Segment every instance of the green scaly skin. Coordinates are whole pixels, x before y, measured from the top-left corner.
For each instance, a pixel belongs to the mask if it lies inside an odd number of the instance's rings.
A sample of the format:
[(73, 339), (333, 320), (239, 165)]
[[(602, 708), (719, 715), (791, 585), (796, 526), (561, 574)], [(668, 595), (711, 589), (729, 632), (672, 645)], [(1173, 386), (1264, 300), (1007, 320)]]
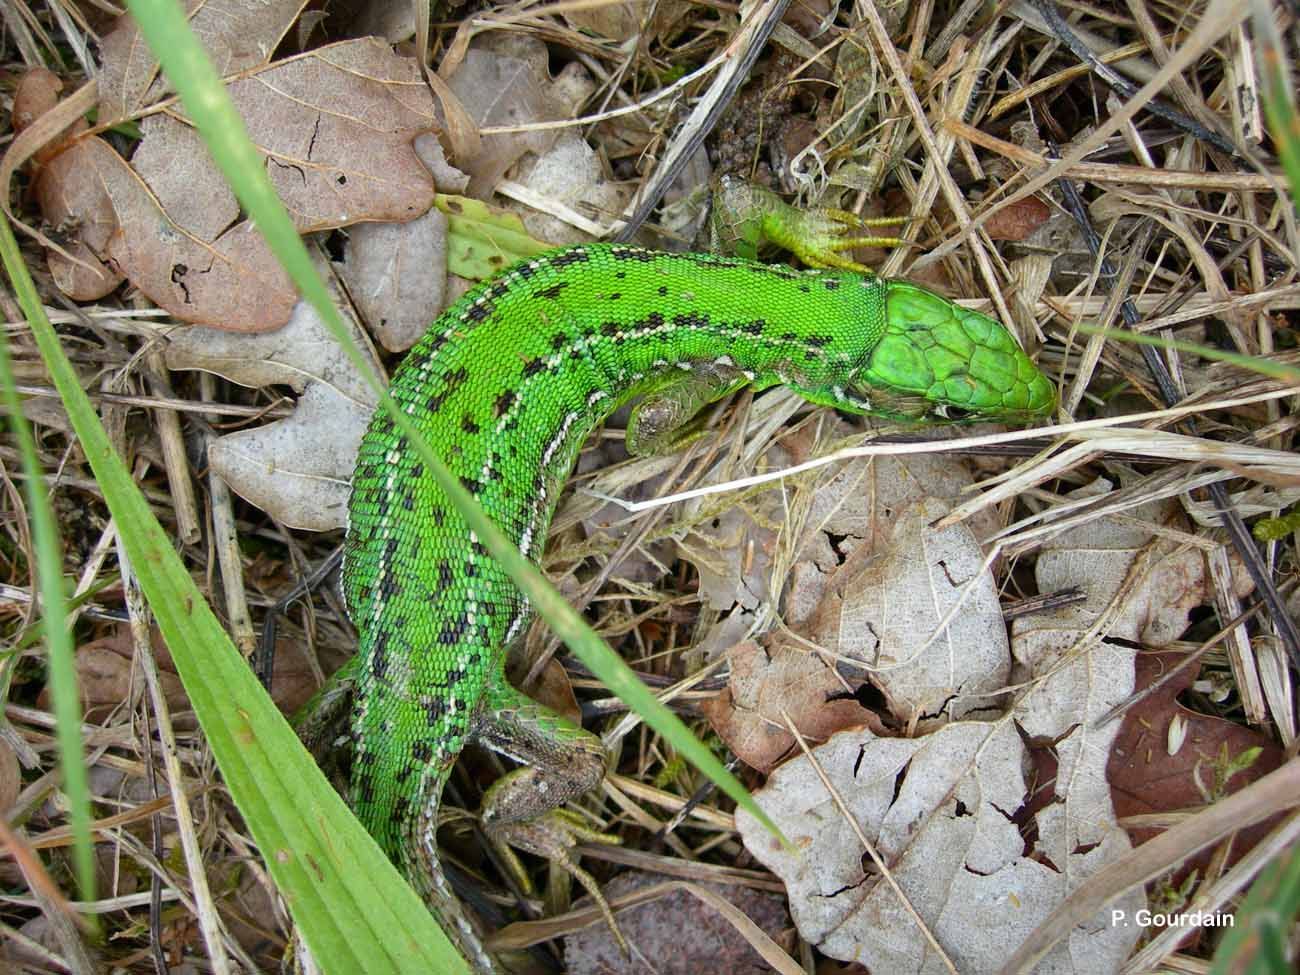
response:
[[(645, 453), (669, 448), (700, 407), (747, 384), (757, 389), (786, 384), (813, 403), (851, 412), (918, 418), (956, 414), (1025, 422), (1054, 409), (1055, 390), (1000, 324), (913, 285), (841, 270), (805, 271), (701, 254), (665, 254), (620, 245), (588, 244), (558, 249), (528, 260), (466, 295), (436, 321), (394, 376), (390, 393), (488, 513), (531, 559), (538, 560), (561, 489), (584, 439), (614, 408), (637, 395), (645, 396), (629, 424), (629, 448)], [(441, 792), (459, 752), (472, 737), (528, 765), (495, 784), (484, 801), (483, 820), (492, 839), (563, 860), (576, 834), (557, 807), (598, 784), (605, 771), (600, 740), (516, 692), (502, 674), (507, 649), (528, 627), (530, 608), (514, 584), (478, 543), (387, 416), (379, 412), (362, 441), (353, 485), (344, 572), (346, 601), (361, 636), (354, 672), (352, 805), (364, 823), (421, 894), (476, 970), (493, 971), (493, 964), (448, 887), (438, 863), (435, 832)]]

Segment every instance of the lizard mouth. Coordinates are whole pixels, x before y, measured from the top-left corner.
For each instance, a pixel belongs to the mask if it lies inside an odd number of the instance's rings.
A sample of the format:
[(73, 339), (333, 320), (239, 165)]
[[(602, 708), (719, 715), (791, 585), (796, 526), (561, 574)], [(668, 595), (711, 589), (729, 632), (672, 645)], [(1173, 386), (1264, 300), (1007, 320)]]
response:
[(926, 333), (891, 332), (885, 335), (870, 354), (861, 373), (857, 392), (872, 403), (871, 412), (902, 418), (919, 419), (930, 417), (947, 422), (990, 421), (1025, 422), (1050, 414), (1057, 400), (1054, 387), (1018, 348), (1010, 356), (1000, 349), (996, 355), (978, 347), (964, 360), (932, 342)]

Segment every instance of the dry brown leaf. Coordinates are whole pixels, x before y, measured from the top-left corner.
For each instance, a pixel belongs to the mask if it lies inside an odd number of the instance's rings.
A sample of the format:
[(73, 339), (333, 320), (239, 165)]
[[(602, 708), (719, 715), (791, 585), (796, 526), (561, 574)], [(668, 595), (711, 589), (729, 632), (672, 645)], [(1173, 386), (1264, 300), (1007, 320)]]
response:
[[(143, 692), (144, 678), (138, 670), (133, 673), (134, 645), (129, 626), (121, 623), (110, 635), (83, 645), (77, 650), (75, 661), (79, 689), (86, 720), (92, 722), (100, 721), (115, 708), (129, 704), (132, 690)], [(151, 635), (159, 667), (160, 684), (167, 703), (174, 712), (188, 710), (188, 700), (181, 682), (172, 665), (160, 633), (155, 629)], [(49, 695), (46, 687), (38, 697), (38, 701)]]
[(380, 36), (394, 45), (413, 37), (416, 29), (416, 17), (415, 6), (405, 0), (383, 0), (376, 2), (355, 5), (354, 17), (347, 25), (348, 34), (355, 36)]
[[(425, 212), (433, 205), (433, 179), (414, 151), (413, 139), (437, 127), (432, 100), (413, 60), (399, 57), (377, 38), (362, 38), (331, 45), (250, 72), (226, 86), (258, 150), (267, 158), (267, 173), (300, 232), (306, 233), (368, 221), (407, 221)], [(133, 159), (174, 221), (203, 239), (227, 226), (239, 206), (203, 147), (181, 116), (159, 115), (144, 126), (145, 139)], [(219, 215), (207, 214), (209, 204)]]
[(16, 133), (28, 128), (40, 115), (57, 105), (59, 93), (64, 89), (61, 79), (53, 72), (43, 67), (37, 67), (23, 73), (13, 93), (12, 112), (12, 128)]
[(268, 175), (302, 233), (369, 221), (404, 221), (424, 213), (433, 204), (433, 181), (411, 146), (415, 136), (437, 128), (432, 99), (413, 59), (399, 57), (378, 38), (363, 38), (331, 45), (271, 65), (227, 86), (257, 148), (268, 157)]
[(849, 565), (837, 573), (811, 627), (811, 641), (842, 658), (861, 662), (872, 683), (883, 692), (893, 718), (911, 728), (926, 720), (948, 720), (995, 707), (1011, 673), (1007, 634), (992, 574), (983, 567), (984, 552), (965, 523), (937, 531), (928, 526), (949, 511), (946, 501), (925, 499), (896, 512), (892, 545), (854, 572)]
[(1023, 241), (1048, 220), (1053, 212), (1048, 205), (1035, 197), (1028, 197), (998, 211), (984, 226), (991, 240)]
[[(306, 4), (304, 0), (262, 0), (254, 4), (241, 0), (186, 0), (189, 23), (219, 73), (223, 77), (265, 64)], [(101, 55), (99, 122), (109, 124), (131, 117), (163, 96), (165, 88), (159, 77), (159, 66), (131, 16), (124, 14), (102, 40)]]
[[(1285, 754), (1271, 738), (1235, 722), (1188, 710), (1177, 699), (1195, 682), (1196, 667), (1187, 667), (1165, 682), (1157, 691), (1129, 710), (1111, 751), (1106, 772), (1116, 813), (1120, 818), (1195, 809), (1206, 803), (1206, 791), (1223, 795), (1237, 791), (1280, 766)], [(1143, 653), (1136, 656), (1136, 690), (1145, 690), (1184, 658), (1182, 652)], [(1221, 784), (1216, 779), (1216, 765), (1221, 766), (1223, 749), (1231, 760), (1252, 748), (1260, 748), (1259, 759)], [(1233, 864), (1267, 834), (1274, 824), (1266, 821), (1238, 834), (1226, 865)], [(1173, 881), (1174, 887), (1190, 869), (1203, 868), (1213, 854), (1213, 847), (1185, 861)], [(1135, 843), (1141, 843), (1159, 834), (1159, 829), (1132, 828), (1128, 832)], [(1177, 750), (1170, 755), (1171, 729), (1175, 725), (1181, 728)]]
[(677, 541), (678, 555), (695, 566), (699, 576), (699, 594), (705, 604), (722, 612), (737, 606), (751, 610), (770, 598), (769, 585), (772, 556), (776, 550), (778, 535), (770, 526), (773, 522), (764, 516), (772, 513), (772, 508), (780, 503), (779, 492), (766, 492), (751, 504), (739, 503), (722, 512), (710, 521), (686, 533)]
[[(73, 264), (86, 263), (90, 275), (98, 280), (94, 262), (84, 262), (57, 240), (29, 226), (16, 216), (9, 205), (10, 194), (9, 189), (15, 175), (28, 160), (36, 157), (45, 158), (50, 157), (44, 150), (63, 144), (62, 138), (65, 133), (85, 130), (84, 116), (93, 106), (97, 91), (97, 82), (91, 79), (66, 98), (37, 116), (12, 139), (0, 162), (0, 209), (13, 223), (16, 228), (31, 236), (43, 247), (56, 253)], [(55, 236), (74, 228), (63, 227), (54, 231)]]
[(286, 322), (296, 300), (296, 288), (271, 252), (260, 232), (245, 220), (208, 244), (179, 231), (146, 193), (137, 192), (136, 176), (124, 167), (107, 178), (116, 183), (114, 205), (123, 226), (109, 241), (108, 256), (149, 299), (182, 321), (208, 323), (231, 331), (256, 332), (279, 328)]
[[(37, 67), (24, 73), (13, 95), (12, 125), (15, 133), (20, 133), (29, 128), (43, 115), (57, 105), (64, 85), (61, 79), (47, 68)], [(33, 154), (32, 158), (38, 164), (44, 163), (61, 151), (64, 143), (87, 129), (89, 125), (83, 117), (78, 117), (55, 136), (49, 139), (41, 149)]]
[[(1047, 673), (1065, 652), (1083, 650), (1107, 636), (1158, 648), (1178, 638), (1187, 627), (1190, 612), (1208, 600), (1205, 558), (1200, 549), (1178, 544), (1174, 539), (1156, 540), (1143, 526), (1144, 521), (1158, 527), (1184, 527), (1177, 502), (1173, 500), (1140, 506), (1122, 517), (1107, 517), (1052, 537), (1042, 546), (1035, 568), (1040, 593), (1080, 586), (1086, 594), (1086, 601), (1016, 620), (1014, 648), (1017, 659), (1037, 673)], [(1071, 499), (1108, 492), (1111, 487), (1103, 480), (1071, 494)], [(1236, 581), (1239, 596), (1249, 591), (1249, 580), (1242, 571)], [(1139, 557), (1138, 576), (1128, 578)], [(1092, 632), (1104, 616), (1103, 629)]]
[(784, 723), (787, 715), (807, 741), (815, 745), (846, 728), (871, 725), (881, 731), (878, 718), (846, 693), (845, 685), (821, 656), (796, 643), (779, 641), (770, 653), (751, 639), (733, 646), (728, 653), (730, 672), (728, 687), (700, 705), (703, 713), (726, 744), (746, 764), (766, 774), (795, 748), (795, 740)]
[(239, 204), (195, 129), (167, 115), (152, 115), (140, 121), (142, 140), (131, 158), (131, 165), (148, 186), (169, 219), (200, 240), (211, 242), (240, 218)]
[(67, 296), (78, 301), (94, 301), (113, 291), (125, 279), (120, 270), (99, 257), (107, 254), (109, 240), (118, 229), (118, 220), (110, 197), (98, 180), (86, 178), (94, 169), (94, 160), (105, 153), (116, 155), (101, 139), (94, 137), (82, 139), (42, 167), (35, 184), (35, 193), (49, 230), (73, 259), (55, 251), (48, 251), (49, 269), (56, 284)]
[[(624, 210), (631, 198), (631, 192), (626, 183), (608, 178), (606, 162), (575, 129), (565, 129), (549, 150), (537, 156), (526, 155), (512, 173), (512, 178), (526, 188), (546, 206), (566, 208), (587, 220), (592, 227), (607, 226)], [(589, 234), (578, 221), (544, 213), (529, 206), (518, 205), (513, 207), (532, 236), (557, 244), (576, 243), (589, 239)], [(582, 102), (595, 87), (588, 79), (581, 83), (575, 82), (565, 87), (582, 93), (572, 101)], [(566, 69), (556, 85), (573, 73)]]
[[(565, 21), (574, 27), (596, 36), (619, 40), (638, 35), (646, 8), (644, 4), (636, 3), (631, 0), (614, 1), (597, 6), (566, 10), (563, 15)], [(645, 43), (650, 43), (650, 37), (640, 39)]]
[[(238, 224), (239, 206), (199, 139), (180, 115), (158, 114), (142, 122), (143, 140), (133, 160), (149, 191), (107, 146), (84, 149), (46, 177), (48, 199), (85, 194), (77, 209), (66, 203), (47, 212), (47, 220), (75, 226), (84, 211), (93, 234), (71, 241), (115, 262), (118, 269), (155, 302), (182, 320), (242, 331), (263, 331), (286, 322), (296, 295), (260, 237), (246, 224)], [(413, 140), (436, 126), (432, 99), (413, 60), (399, 57), (377, 38), (361, 38), (332, 45), (261, 68), (264, 56), (248, 61), (236, 56), (242, 74), (227, 85), (257, 147), (267, 156), (268, 175), (303, 233), (356, 223), (409, 220), (431, 209), (434, 182), (414, 151)], [(121, 280), (81, 269), (62, 258), (54, 267), (56, 279), (78, 298), (101, 297)], [(380, 304), (370, 309), (376, 320), (405, 321), (407, 333), (423, 328), (435, 315), (437, 298), (423, 287), (414, 293), (421, 300), (417, 309)], [(124, 69), (142, 92), (147, 72), (144, 60)], [(411, 231), (422, 247), (411, 260), (431, 259), (428, 227), (422, 237)], [(92, 187), (65, 186), (79, 176)], [(73, 255), (92, 262), (83, 247)], [(119, 39), (135, 35), (123, 26)], [(272, 17), (275, 32), (284, 27)], [(114, 218), (121, 232), (112, 234)]]
[[(207, 321), (233, 330), (256, 331), (281, 327), (297, 299), (294, 288), (260, 235), (246, 223), (237, 225), (210, 244), (193, 237), (171, 222), (134, 171), (100, 138), (84, 138), (47, 165), (38, 177), (36, 191), (47, 221), (75, 225), (79, 230), (78, 240), (103, 257), (155, 303), (183, 321)], [(51, 254), (52, 269), (64, 259)]]
[[(806, 522), (820, 530), (805, 532), (786, 598), (785, 619), (791, 626), (809, 620), (827, 590), (827, 583), (852, 554), (861, 559), (892, 546), (901, 526), (900, 512), (928, 497), (955, 504), (976, 480), (974, 468), (967, 459), (934, 454), (854, 460), (836, 468), (826, 482), (816, 488)], [(991, 534), (998, 528), (995, 512), (986, 509), (964, 523), (978, 539)]]

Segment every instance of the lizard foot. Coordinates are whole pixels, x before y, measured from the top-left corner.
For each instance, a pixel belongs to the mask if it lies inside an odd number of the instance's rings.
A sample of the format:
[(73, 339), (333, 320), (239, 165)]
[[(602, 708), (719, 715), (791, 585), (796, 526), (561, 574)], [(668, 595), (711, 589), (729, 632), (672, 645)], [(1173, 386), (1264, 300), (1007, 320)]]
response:
[(542, 857), (561, 867), (583, 886), (600, 910), (624, 956), (629, 953), (629, 948), (612, 912), (595, 879), (574, 858), (572, 850), (580, 841), (616, 845), (621, 842), (617, 837), (602, 833), (584, 824), (576, 814), (563, 809), (554, 809), (542, 816), (531, 820), (499, 823), (485, 822), (486, 832), (504, 862), (514, 875), (521, 888), (528, 892), (532, 886), (514, 848), (522, 849)]
[(891, 247), (912, 245), (895, 236), (877, 236), (861, 231), (909, 223), (909, 217), (863, 218), (848, 211), (825, 207), (802, 210), (788, 204), (767, 188), (733, 177), (723, 177), (715, 184), (710, 226), (711, 248), (715, 251), (755, 259), (763, 244), (774, 244), (792, 252), (811, 268), (838, 268), (871, 275), (871, 269), (843, 255), (844, 251), (860, 246)]

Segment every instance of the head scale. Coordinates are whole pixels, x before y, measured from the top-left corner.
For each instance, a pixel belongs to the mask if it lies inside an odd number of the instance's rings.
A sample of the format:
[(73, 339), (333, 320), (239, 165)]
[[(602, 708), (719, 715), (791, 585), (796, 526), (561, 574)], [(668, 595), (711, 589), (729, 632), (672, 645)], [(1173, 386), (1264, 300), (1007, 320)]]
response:
[(887, 282), (884, 334), (855, 369), (853, 389), (872, 402), (872, 412), (911, 418), (933, 415), (950, 420), (976, 418), (1024, 422), (1050, 414), (1056, 404), (1055, 388), (1019, 346), (1010, 332), (999, 321), (966, 309), (908, 282)]

